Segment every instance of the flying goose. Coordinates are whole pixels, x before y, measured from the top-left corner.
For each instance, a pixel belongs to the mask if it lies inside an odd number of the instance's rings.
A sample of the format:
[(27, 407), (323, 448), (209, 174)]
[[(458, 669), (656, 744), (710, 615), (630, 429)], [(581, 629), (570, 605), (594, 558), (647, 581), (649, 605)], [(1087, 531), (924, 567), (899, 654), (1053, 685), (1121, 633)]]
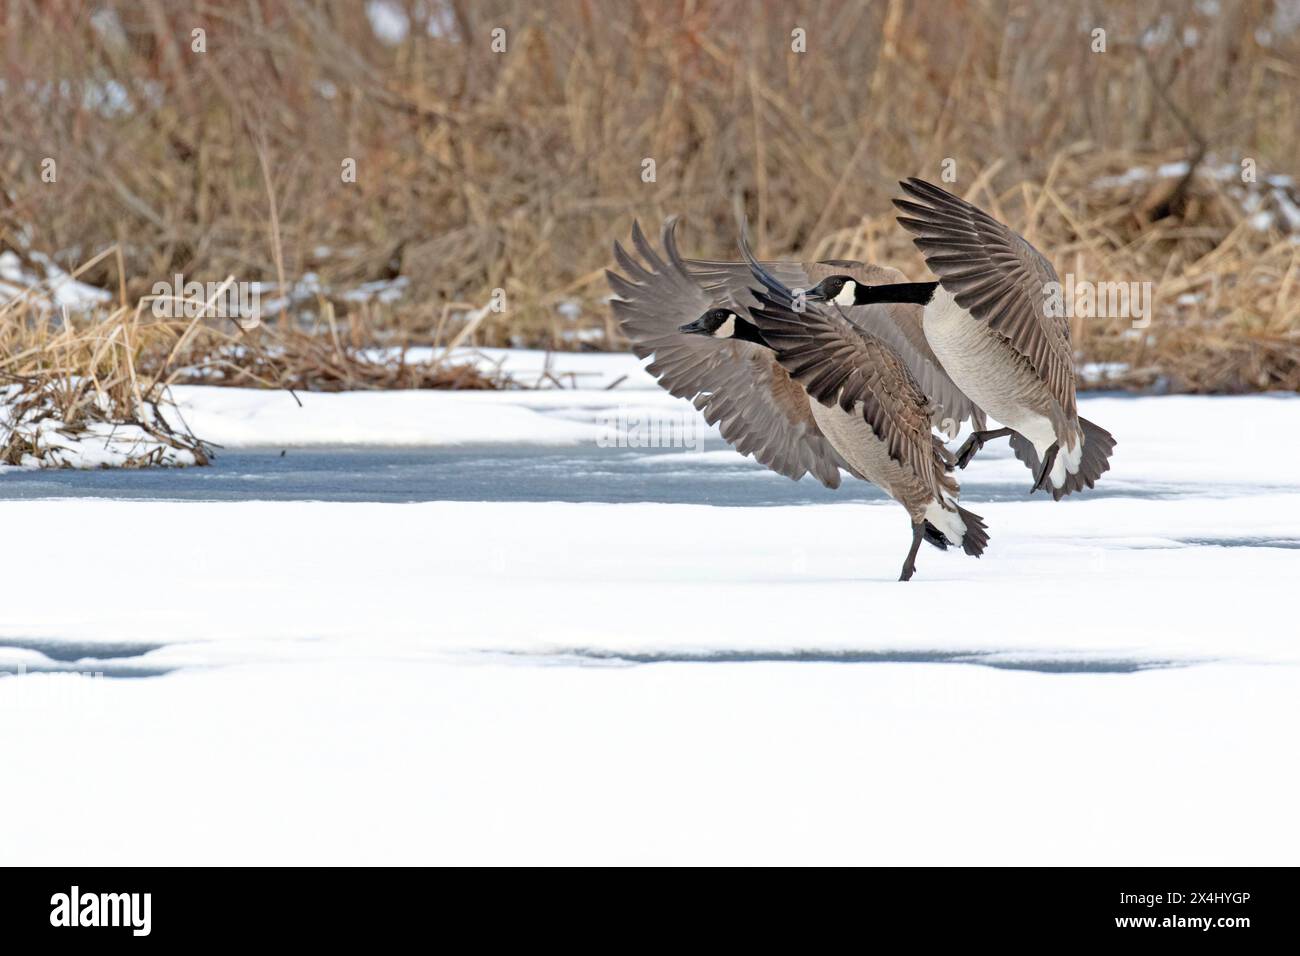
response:
[(924, 336), (953, 382), (980, 408), (1005, 426), (995, 430), (976, 429), (957, 453), (957, 463), (962, 469), (988, 440), (1009, 436), (1015, 454), (1036, 475), (1031, 491), (1049, 489), (1055, 500), (1094, 484), (1106, 469), (1116, 441), (1109, 432), (1078, 415), (1068, 318), (1047, 314), (1047, 283), (1060, 281), (1051, 263), (1027, 241), (977, 207), (923, 180), (912, 178), (899, 183), (910, 199), (895, 199), (894, 204), (905, 213), (897, 221), (916, 236), (914, 241), (939, 281), (882, 285), (860, 284), (847, 274), (829, 277), (808, 292), (808, 297), (855, 305), (883, 302), (921, 304)]
[[(959, 490), (941, 452), (943, 446), (931, 431), (931, 406), (901, 361), (882, 341), (815, 306), (800, 316), (792, 312), (792, 292), (756, 261), (752, 263), (763, 289), (755, 295), (744, 282), (736, 291), (710, 294), (692, 273), (676, 247), (674, 218), (663, 225), (664, 262), (635, 223), (632, 241), (644, 265), (615, 244), (615, 260), (631, 279), (611, 271), (606, 274), (615, 295), (611, 308), (639, 357), (655, 356), (647, 368), (671, 394), (691, 399), (728, 442), (773, 470), (796, 480), (810, 472), (827, 487), (839, 487), (841, 467), (862, 480), (873, 481), (908, 509), (914, 536), (899, 580), (911, 579), (922, 539), (941, 549), (958, 543), (967, 554), (979, 557), (988, 541), (984, 520), (956, 505)], [(808, 358), (827, 373), (810, 374)], [(815, 401), (801, 382), (817, 388)], [(806, 320), (817, 333), (810, 337)]]
[[(984, 414), (953, 382), (928, 344), (922, 328), (922, 306), (910, 303), (882, 303), (843, 307), (842, 312), (852, 323), (882, 341), (903, 360), (909, 372), (931, 402), (933, 424), (951, 440), (956, 438), (962, 424), (969, 420), (976, 431), (986, 429)], [(807, 290), (835, 275), (848, 275), (856, 284), (869, 285), (906, 282), (906, 276), (896, 269), (852, 260), (831, 259), (812, 262), (775, 261), (762, 264), (770, 276), (792, 291)], [(742, 262), (684, 259), (687, 269), (711, 296), (748, 308), (757, 306), (758, 302), (750, 288), (754, 281), (749, 264)]]

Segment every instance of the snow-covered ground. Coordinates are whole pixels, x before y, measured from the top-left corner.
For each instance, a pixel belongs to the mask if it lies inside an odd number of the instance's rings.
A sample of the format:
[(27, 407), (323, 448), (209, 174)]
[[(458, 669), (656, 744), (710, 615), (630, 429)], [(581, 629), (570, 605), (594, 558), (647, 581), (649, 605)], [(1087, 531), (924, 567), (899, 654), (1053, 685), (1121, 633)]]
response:
[[(486, 348), (458, 348), (445, 358), (453, 364), (472, 364), (486, 372), (500, 371), (522, 387), (531, 389), (634, 390), (659, 390), (656, 381), (645, 369), (646, 363), (631, 353), (581, 352), (559, 353), (533, 349)], [(406, 360), (411, 363), (424, 362), (443, 357), (443, 350), (423, 347), (412, 347), (405, 350)], [(375, 358), (391, 358), (396, 354), (395, 350), (374, 350)]]
[(50, 310), (64, 308), (71, 310), (85, 310), (108, 303), (113, 299), (110, 292), (78, 281), (43, 254), (33, 252), (30, 257), (34, 265), (45, 274), (39, 275), (25, 264), (11, 249), (0, 254), (0, 306), (17, 299), (30, 300), (37, 308)]
[[(438, 862), (690, 862), (1294, 864), (1300, 856), (1294, 738), (1300, 712), (1300, 637), (1291, 594), (1300, 576), (1300, 452), (1290, 438), (1300, 398), (1084, 398), (1080, 410), (1120, 438), (1106, 496), (966, 503), (988, 520), (993, 542), (983, 560), (925, 549), (913, 583), (895, 582), (907, 543), (907, 517), (889, 502), (767, 507), (497, 501), (386, 503), (0, 500), (10, 551), (0, 626), (0, 708), (11, 767), (0, 810), (15, 825), (0, 846), (0, 863)], [(608, 434), (611, 408), (675, 417), (690, 407), (630, 377), (612, 390), (302, 396), (197, 388), (177, 390), (183, 413), (199, 435), (227, 446), (486, 442), (582, 445)], [(964, 473), (1029, 484), (1029, 474), (996, 442)], [(702, 459), (727, 468), (736, 457), (709, 450)]]
[(81, 383), (60, 381), (37, 393), (15, 384), (0, 386), (0, 447), (21, 449), (13, 464), (0, 463), (0, 476), (13, 468), (129, 468), (150, 466), (186, 467), (199, 463), (198, 444), (180, 435), (171, 440), (158, 431), (153, 406), (145, 404), (140, 407), (139, 422), (114, 422), (111, 404), (103, 394), (88, 396), (92, 404), (74, 424), (63, 420), (57, 392), (62, 389), (73, 390)]

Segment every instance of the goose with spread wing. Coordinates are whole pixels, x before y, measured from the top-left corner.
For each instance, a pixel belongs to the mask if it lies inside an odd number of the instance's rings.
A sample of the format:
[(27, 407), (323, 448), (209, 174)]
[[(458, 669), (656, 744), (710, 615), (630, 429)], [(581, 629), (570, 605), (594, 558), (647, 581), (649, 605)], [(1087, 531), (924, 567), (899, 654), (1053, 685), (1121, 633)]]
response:
[(641, 262), (615, 244), (615, 260), (626, 275), (608, 271), (615, 316), (639, 357), (654, 356), (647, 368), (667, 391), (692, 400), (729, 443), (778, 473), (797, 479), (810, 472), (827, 487), (839, 487), (841, 469), (881, 487), (909, 511), (913, 539), (899, 580), (910, 580), (922, 539), (944, 550), (951, 544), (978, 558), (989, 540), (981, 518), (957, 505), (959, 489), (931, 427), (934, 409), (901, 358), (882, 340), (816, 304), (798, 314), (793, 291), (744, 248), (751, 279), (710, 284), (679, 255), (675, 240), (675, 221), (670, 219), (663, 228), (664, 260), (634, 224), (633, 243)]
[[(933, 425), (954, 440), (963, 424), (968, 421), (977, 432), (987, 427), (983, 413), (954, 383), (927, 342), (922, 327), (922, 306), (905, 303), (841, 304), (840, 313), (865, 332), (883, 341), (902, 361), (930, 401)], [(854, 260), (832, 259), (803, 262), (784, 260), (761, 263), (768, 274), (794, 293), (819, 287), (830, 278), (838, 275), (864, 286), (907, 282), (905, 274), (893, 268)], [(710, 295), (750, 308), (758, 304), (750, 287), (755, 281), (747, 262), (684, 259), (686, 267)]]
[(1053, 266), (1029, 242), (979, 208), (930, 183), (914, 178), (899, 183), (909, 198), (893, 201), (902, 212), (897, 221), (910, 232), (938, 281), (884, 284), (858, 283), (847, 273), (830, 277), (808, 292), (809, 297), (855, 306), (876, 303), (907, 303), (921, 306), (924, 336), (950, 378), (979, 408), (1005, 426), (995, 430), (976, 429), (956, 455), (962, 468), (988, 440), (1009, 436), (1014, 453), (1036, 475), (1031, 491), (1046, 489), (1057, 499), (1093, 485), (1107, 469), (1116, 441), (1107, 430), (1078, 415), (1069, 321), (1049, 308), (1049, 283), (1060, 282)]

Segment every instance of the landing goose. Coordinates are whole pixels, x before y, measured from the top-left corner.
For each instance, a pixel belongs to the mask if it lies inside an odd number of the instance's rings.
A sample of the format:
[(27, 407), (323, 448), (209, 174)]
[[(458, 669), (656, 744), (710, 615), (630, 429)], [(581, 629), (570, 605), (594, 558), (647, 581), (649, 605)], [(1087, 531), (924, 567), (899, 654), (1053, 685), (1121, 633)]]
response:
[[(941, 444), (931, 431), (931, 406), (900, 360), (882, 341), (815, 307), (796, 316), (789, 288), (754, 261), (762, 290), (756, 294), (745, 285), (733, 293), (708, 293), (680, 256), (675, 241), (675, 219), (665, 222), (662, 238), (667, 262), (653, 249), (636, 224), (632, 238), (641, 263), (615, 244), (615, 260), (630, 279), (611, 271), (606, 274), (616, 295), (612, 310), (639, 357), (655, 356), (647, 368), (671, 394), (691, 399), (730, 444), (779, 473), (795, 479), (810, 472), (827, 487), (839, 487), (841, 467), (861, 479), (875, 482), (908, 509), (914, 536), (899, 580), (910, 580), (922, 539), (941, 549), (955, 543), (977, 558), (988, 543), (985, 523), (978, 516), (957, 506), (958, 486), (946, 467)], [(804, 321), (815, 317), (818, 336), (809, 352)], [(810, 356), (831, 373), (809, 375), (804, 357)], [(814, 402), (803, 383), (810, 380), (819, 390)], [(759, 324), (767, 326), (780, 344), (776, 349)], [(831, 378), (841, 381), (843, 393), (830, 387)]]
[(654, 357), (647, 369), (670, 394), (691, 400), (710, 425), (718, 425), (722, 437), (737, 450), (782, 475), (797, 481), (809, 472), (828, 488), (839, 488), (842, 460), (818, 427), (802, 391), (785, 372), (768, 349), (746, 333), (753, 327), (744, 323), (738, 333), (712, 337), (680, 333), (679, 326), (697, 319), (716, 303), (689, 274), (676, 251), (674, 219), (668, 219), (663, 226), (663, 243), (672, 264), (667, 266), (650, 245), (637, 223), (632, 227), (633, 245), (650, 268), (646, 268), (615, 242), (614, 254), (617, 264), (630, 278), (608, 270), (606, 276), (616, 297), (611, 304), (614, 315), (638, 358)]
[(1014, 453), (1036, 475), (1031, 491), (1049, 489), (1055, 500), (1086, 487), (1091, 488), (1108, 466), (1116, 440), (1104, 429), (1078, 415), (1068, 318), (1048, 314), (1046, 284), (1060, 281), (1051, 263), (1023, 238), (975, 206), (932, 184), (913, 178), (899, 184), (911, 199), (896, 199), (900, 224), (918, 237), (914, 241), (939, 281), (862, 286), (843, 274), (823, 281), (808, 296), (858, 304), (881, 302), (905, 302), (923, 305), (924, 336), (952, 380), (978, 407), (1005, 426), (991, 431), (977, 429), (957, 453), (957, 464), (964, 468), (987, 440), (1009, 436)]
[[(886, 343), (906, 365), (909, 372), (931, 402), (933, 424), (951, 440), (956, 438), (962, 424), (968, 420), (977, 432), (987, 427), (983, 413), (954, 383), (927, 342), (922, 327), (922, 306), (909, 303), (881, 303), (857, 306), (846, 305), (841, 311), (853, 324)], [(905, 282), (907, 277), (896, 269), (852, 260), (833, 259), (810, 262), (777, 261), (762, 263), (768, 273), (785, 287), (795, 291), (819, 287), (824, 280), (837, 275), (847, 275), (857, 284), (870, 285)], [(751, 309), (758, 304), (749, 286), (755, 281), (746, 262), (684, 259), (687, 269), (711, 296)]]

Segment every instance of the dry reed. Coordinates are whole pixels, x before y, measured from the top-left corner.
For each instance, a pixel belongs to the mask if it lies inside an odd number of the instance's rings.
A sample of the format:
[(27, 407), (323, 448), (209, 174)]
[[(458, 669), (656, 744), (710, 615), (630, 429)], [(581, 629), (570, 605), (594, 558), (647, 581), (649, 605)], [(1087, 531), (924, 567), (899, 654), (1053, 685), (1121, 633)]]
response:
[[(358, 355), (373, 344), (446, 344), (466, 327), (444, 309), (451, 302), (485, 303), (499, 288), (509, 307), (482, 320), (464, 342), (574, 348), (580, 328), (604, 330), (603, 347), (620, 346), (607, 317), (602, 269), (632, 220), (685, 214), (689, 248), (715, 256), (734, 251), (733, 203), (746, 206), (765, 254), (860, 254), (923, 275), (919, 258), (888, 215), (900, 176), (939, 178), (945, 160), (955, 160), (956, 188), (1001, 213), (1065, 270), (1093, 280), (1151, 281), (1156, 287), (1156, 318), (1140, 335), (1126, 321), (1088, 320), (1075, 325), (1080, 361), (1123, 364), (1121, 384), (1207, 392), (1298, 386), (1296, 235), (1280, 217), (1264, 230), (1250, 227), (1251, 210), (1213, 177), (1099, 187), (1105, 176), (1179, 159), (1201, 168), (1252, 158), (1262, 176), (1293, 173), (1300, 150), (1300, 30), (1273, 0), (1099, 2), (1067, 7), (1045, 0), (825, 2), (804, 9), (746, 0), (381, 1), (407, 28), (399, 43), (384, 42), (366, 16), (372, 5), (333, 0), (211, 2), (10, 0), (0, 8), (5, 54), (0, 121), (0, 247), (24, 257), (39, 249), (69, 268), (116, 244), (124, 267), (100, 259), (82, 278), (135, 302), (160, 278), (280, 282), (314, 272), (331, 289), (405, 276), (405, 298), (385, 304), (334, 301), (341, 340), (331, 337), (320, 300), (297, 304), (256, 350), (212, 328), (167, 370), (168, 347), (136, 355), (155, 379), (225, 362), (224, 382), (299, 387), (426, 387), (431, 381), (401, 364), (359, 371)], [(30, 346), (31, 333), (5, 329), (1, 357)], [(175, 329), (129, 330), (175, 344)], [(507, 51), (492, 52), (492, 29), (506, 29)], [(1106, 29), (1106, 53), (1093, 52), (1093, 29)], [(192, 51), (192, 30), (205, 30), (206, 52)], [(57, 163), (57, 182), (41, 179), (45, 158)], [(807, 52), (793, 51), (793, 30), (803, 30)], [(654, 181), (643, 180), (644, 160), (655, 161)], [(355, 183), (340, 174), (354, 160)]]

